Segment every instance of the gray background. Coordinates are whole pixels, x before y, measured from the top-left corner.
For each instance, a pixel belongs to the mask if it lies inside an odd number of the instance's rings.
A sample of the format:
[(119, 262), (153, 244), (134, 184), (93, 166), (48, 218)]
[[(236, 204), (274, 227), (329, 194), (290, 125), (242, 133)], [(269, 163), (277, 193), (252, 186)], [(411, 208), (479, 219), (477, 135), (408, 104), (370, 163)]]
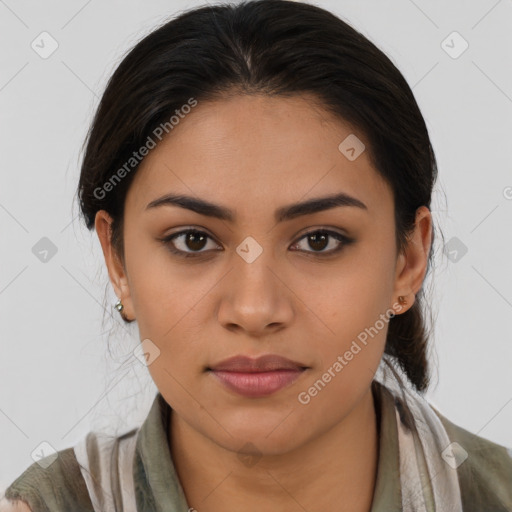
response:
[[(1, 135), (0, 242), (0, 492), (33, 461), (31, 454), (45, 441), (58, 450), (71, 446), (92, 429), (120, 432), (138, 424), (146, 415), (156, 390), (146, 368), (131, 355), (139, 342), (136, 326), (124, 327), (112, 307), (115, 297), (107, 276), (97, 236), (80, 225), (73, 197), (78, 176), (81, 144), (106, 81), (126, 51), (166, 17), (204, 2), (130, 0), (46, 1), (0, 0), (1, 73), (0, 78)], [(440, 175), (432, 207), (434, 220), (445, 234), (446, 249), (438, 235), (434, 279), (428, 278), (424, 287), (435, 286), (432, 301), (437, 318), (432, 342), (433, 382), (427, 397), (450, 420), (477, 434), (512, 447), (512, 274), (512, 170), (511, 166), (512, 82), (512, 1), (355, 1), (341, 0), (316, 2), (342, 17), (386, 52), (408, 80), (425, 117), (439, 165)], [(45, 30), (59, 43), (56, 51), (44, 60), (30, 45)], [(46, 236), (58, 250), (41, 261), (37, 243)], [(458, 52), (462, 42), (449, 35), (457, 30), (470, 46), (455, 59), (445, 51)]]

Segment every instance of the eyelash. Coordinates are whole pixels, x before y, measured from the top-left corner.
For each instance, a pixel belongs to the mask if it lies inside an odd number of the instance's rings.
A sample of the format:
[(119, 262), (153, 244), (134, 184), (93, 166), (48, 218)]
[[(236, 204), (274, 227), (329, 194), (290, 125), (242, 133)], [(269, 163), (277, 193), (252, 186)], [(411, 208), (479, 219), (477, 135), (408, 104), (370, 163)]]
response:
[[(345, 247), (354, 242), (354, 239), (348, 237), (337, 232), (327, 229), (317, 229), (304, 234), (295, 242), (291, 245), (295, 245), (305, 238), (315, 234), (321, 234), (330, 236), (340, 242), (340, 245), (335, 249), (328, 251), (304, 251), (298, 250), (298, 252), (309, 253), (308, 255), (327, 257), (339, 252)], [(188, 229), (173, 234), (159, 240), (165, 244), (169, 251), (182, 258), (199, 257), (207, 251), (186, 252), (175, 248), (173, 241), (176, 238), (180, 236), (189, 234), (204, 235), (213, 240), (206, 232), (195, 229)]]

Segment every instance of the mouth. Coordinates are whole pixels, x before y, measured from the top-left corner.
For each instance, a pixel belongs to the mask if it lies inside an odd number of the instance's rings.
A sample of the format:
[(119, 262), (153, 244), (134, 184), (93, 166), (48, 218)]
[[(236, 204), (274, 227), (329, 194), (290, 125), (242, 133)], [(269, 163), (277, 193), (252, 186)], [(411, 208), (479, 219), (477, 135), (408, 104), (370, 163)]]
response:
[(235, 356), (205, 369), (210, 373), (223, 385), (230, 390), (240, 395), (254, 398), (268, 396), (290, 385), (298, 379), (309, 367), (297, 362), (271, 353), (255, 359), (244, 356)]

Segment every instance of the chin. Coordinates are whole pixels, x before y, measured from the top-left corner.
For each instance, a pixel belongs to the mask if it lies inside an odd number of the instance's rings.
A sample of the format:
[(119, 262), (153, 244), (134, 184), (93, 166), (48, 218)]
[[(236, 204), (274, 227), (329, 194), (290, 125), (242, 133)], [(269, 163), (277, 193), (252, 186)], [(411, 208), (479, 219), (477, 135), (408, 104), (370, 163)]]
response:
[(251, 464), (243, 462), (245, 458), (250, 458), (252, 463), (264, 456), (277, 456), (285, 454), (295, 449), (300, 446), (301, 440), (288, 431), (284, 435), (272, 434), (268, 437), (268, 431), (261, 431), (257, 432), (253, 427), (245, 432), (241, 431), (233, 434), (233, 438), (223, 439), (226, 444), (220, 443), (224, 448), (237, 454), (241, 460), (245, 465), (249, 466)]
[(245, 415), (237, 414), (238, 418), (230, 420), (226, 415), (219, 416), (223, 418), (222, 425), (225, 429), (219, 428), (212, 436), (221, 446), (234, 452), (260, 453), (264, 455), (277, 455), (289, 452), (307, 440), (302, 438), (300, 434), (305, 432), (297, 421), (290, 421), (293, 413), (287, 417), (288, 412), (277, 414), (267, 414), (262, 411), (253, 413), (245, 413)]

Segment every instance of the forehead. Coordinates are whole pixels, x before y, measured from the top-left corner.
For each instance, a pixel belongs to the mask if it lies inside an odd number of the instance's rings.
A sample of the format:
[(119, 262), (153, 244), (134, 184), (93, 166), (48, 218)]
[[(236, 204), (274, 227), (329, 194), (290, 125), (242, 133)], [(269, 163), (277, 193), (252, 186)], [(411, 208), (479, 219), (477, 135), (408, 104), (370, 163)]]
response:
[(219, 100), (200, 103), (182, 119), (142, 161), (127, 195), (126, 208), (141, 212), (152, 199), (171, 192), (196, 196), (229, 206), (244, 216), (250, 217), (284, 204), (344, 191), (366, 203), (370, 214), (377, 215), (382, 209), (391, 207), (391, 192), (385, 182), (371, 164), (368, 152), (364, 150), (354, 159), (347, 158), (346, 146), (361, 143), (368, 146), (364, 135), (322, 108), (313, 98), (306, 95), (286, 97), (259, 95), (240, 95)]

